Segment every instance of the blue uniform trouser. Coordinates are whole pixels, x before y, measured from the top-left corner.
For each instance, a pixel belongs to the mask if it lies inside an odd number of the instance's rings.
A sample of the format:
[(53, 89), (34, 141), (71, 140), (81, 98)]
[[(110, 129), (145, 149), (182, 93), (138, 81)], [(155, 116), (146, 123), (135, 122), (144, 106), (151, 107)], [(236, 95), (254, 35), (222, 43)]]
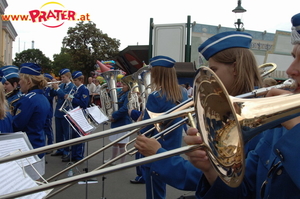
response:
[(150, 168), (147, 164), (146, 165), (142, 165), (142, 170), (146, 185), (146, 199), (165, 199), (166, 193), (166, 183), (165, 183), (159, 179), (158, 178), (155, 173), (151, 173)]
[[(75, 145), (72, 146), (72, 159), (76, 160), (80, 160), (83, 159), (84, 155), (84, 150), (85, 144), (83, 143)], [(80, 137), (77, 132), (72, 129), (72, 138), (75, 138)]]
[[(64, 118), (59, 118), (55, 117), (55, 121), (56, 135), (56, 143), (63, 142), (61, 141), (69, 140), (69, 138), (72, 133), (70, 126), (67, 120), (63, 117)], [(69, 147), (65, 147), (65, 148), (58, 149), (57, 152), (62, 153), (65, 155), (67, 155), (69, 152)]]
[[(137, 166), (136, 165), (136, 170), (137, 178), (136, 176), (135, 180), (140, 182), (144, 182), (144, 178), (143, 178), (141, 165)], [(140, 159), (141, 157), (141, 155), (138, 151), (135, 155), (135, 159)]]
[(53, 134), (52, 123), (52, 119), (47, 119), (47, 124), (44, 128), (44, 130), (46, 137), (47, 141), (47, 145), (49, 145), (53, 144)]

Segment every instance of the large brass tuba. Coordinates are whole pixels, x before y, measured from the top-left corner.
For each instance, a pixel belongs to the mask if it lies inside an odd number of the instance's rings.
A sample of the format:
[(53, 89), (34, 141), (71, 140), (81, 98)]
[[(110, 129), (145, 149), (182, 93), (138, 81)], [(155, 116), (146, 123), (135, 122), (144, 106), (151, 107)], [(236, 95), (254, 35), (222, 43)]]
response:
[(117, 75), (121, 74), (121, 71), (119, 70), (111, 70), (113, 71), (108, 71), (101, 73), (101, 76), (105, 79), (106, 83), (101, 86), (100, 92), (101, 108), (104, 114), (108, 117), (109, 117), (113, 114), (112, 113), (118, 110), (118, 106), (117, 101), (118, 103), (116, 87)]
[(151, 71), (149, 67), (150, 66), (145, 66), (141, 68), (140, 68), (137, 72), (133, 74), (133, 78), (138, 82), (139, 92), (140, 90), (139, 100), (141, 104), (141, 110), (145, 110), (145, 108), (146, 102), (148, 97), (151, 92)]

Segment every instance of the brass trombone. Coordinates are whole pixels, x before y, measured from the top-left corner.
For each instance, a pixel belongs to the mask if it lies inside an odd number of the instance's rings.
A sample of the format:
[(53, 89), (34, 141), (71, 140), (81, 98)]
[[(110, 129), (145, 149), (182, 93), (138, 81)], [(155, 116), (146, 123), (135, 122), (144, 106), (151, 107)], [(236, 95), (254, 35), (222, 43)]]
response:
[(243, 148), (244, 143), (260, 132), (273, 127), (283, 122), (299, 115), (300, 109), (299, 94), (270, 97), (266, 98), (246, 99), (229, 96), (223, 85), (217, 76), (207, 67), (201, 67), (198, 71), (194, 81), (194, 107), (165, 115), (161, 115), (153, 119), (146, 120), (82, 137), (36, 149), (20, 154), (5, 157), (0, 159), (0, 163), (6, 162), (49, 151), (55, 148), (63, 147), (104, 137), (109, 135), (134, 129), (138, 127), (157, 123), (161, 121), (181, 117), (196, 110), (196, 123), (204, 142), (202, 145), (185, 146), (177, 149), (136, 160), (122, 164), (57, 181), (29, 189), (2, 196), (5, 197), (16, 197), (60, 186), (64, 184), (68, 184), (76, 182), (80, 180), (105, 174), (151, 162), (189, 151), (201, 147), (206, 148), (210, 158), (221, 179), (229, 186), (236, 187), (241, 183), (244, 173), (245, 162)]
[[(276, 70), (277, 66), (277, 64), (273, 63), (266, 63), (261, 65), (257, 68), (262, 69), (261, 76), (262, 77), (264, 77), (268, 75), (274, 71)], [(264, 68), (270, 67), (269, 66), (273, 67), (269, 69), (270, 70), (264, 71)]]

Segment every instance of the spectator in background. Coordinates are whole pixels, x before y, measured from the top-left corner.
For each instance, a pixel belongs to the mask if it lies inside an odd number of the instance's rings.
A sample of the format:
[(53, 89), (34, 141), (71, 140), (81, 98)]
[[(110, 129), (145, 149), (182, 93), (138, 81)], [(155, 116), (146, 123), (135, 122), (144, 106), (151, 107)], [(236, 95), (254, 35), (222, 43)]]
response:
[(92, 101), (90, 101), (96, 105), (99, 105), (99, 107), (101, 103), (100, 102), (100, 93), (101, 89), (100, 80), (96, 79), (95, 78), (94, 82), (96, 86), (96, 89), (95, 90), (92, 94)]
[(186, 82), (185, 87), (186, 88), (188, 95), (188, 97), (192, 97), (193, 95), (193, 89), (188, 82), (187, 84)]
[(89, 105), (92, 103), (93, 92), (94, 93), (96, 89), (96, 85), (93, 83), (93, 79), (94, 78), (90, 77), (88, 79), (87, 89), (89, 90), (89, 100), (90, 98)]

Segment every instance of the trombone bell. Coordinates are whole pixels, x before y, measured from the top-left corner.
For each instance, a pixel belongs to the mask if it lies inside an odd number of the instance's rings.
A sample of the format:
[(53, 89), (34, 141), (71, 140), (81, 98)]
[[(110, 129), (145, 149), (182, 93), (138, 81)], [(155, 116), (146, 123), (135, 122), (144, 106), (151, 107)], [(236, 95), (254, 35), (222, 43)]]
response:
[(239, 186), (243, 179), (245, 167), (244, 144), (258, 134), (265, 130), (275, 127), (280, 124), (295, 117), (299, 116), (300, 112), (299, 94), (282, 95), (278, 96), (263, 98), (246, 99), (229, 96), (225, 88), (217, 76), (207, 67), (201, 67), (198, 72), (194, 81), (195, 88), (194, 89), (195, 107), (197, 122), (197, 126), (201, 135), (211, 161), (219, 176), (228, 186), (235, 187)]
[(207, 148), (207, 153), (214, 167), (218, 173), (220, 178), (228, 185), (232, 187), (237, 187), (242, 181), (244, 174), (244, 167), (245, 163), (244, 158), (244, 154), (242, 142), (241, 129), (237, 122), (237, 118), (235, 113), (234, 108), (230, 102), (229, 96), (225, 88), (217, 76), (207, 67), (201, 67), (198, 72), (194, 81), (194, 95), (195, 105), (194, 105), (196, 113), (197, 127)]

